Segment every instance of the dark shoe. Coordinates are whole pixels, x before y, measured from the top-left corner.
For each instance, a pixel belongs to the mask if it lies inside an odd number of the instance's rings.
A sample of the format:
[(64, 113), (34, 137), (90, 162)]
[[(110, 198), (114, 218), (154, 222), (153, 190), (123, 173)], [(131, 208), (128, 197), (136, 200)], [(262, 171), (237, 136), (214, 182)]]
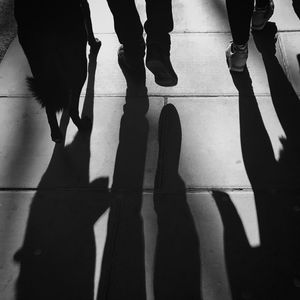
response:
[(118, 53), (118, 62), (121, 69), (125, 77), (128, 86), (135, 85), (140, 85), (144, 86), (145, 84), (145, 70), (143, 54), (138, 52), (133, 52), (126, 50), (126, 49), (123, 45), (119, 48)]
[(248, 45), (247, 43), (243, 45), (237, 45), (232, 42), (231, 41), (228, 47), (225, 52), (227, 64), (230, 71), (241, 72), (243, 72), (246, 65), (247, 60), (248, 56)]
[(178, 78), (173, 68), (170, 60), (170, 56), (169, 49), (164, 48), (158, 44), (148, 44), (147, 47), (146, 65), (149, 70), (154, 74), (155, 78), (155, 82), (159, 85), (167, 87), (169, 86), (173, 86), (177, 85)]
[(261, 30), (264, 28), (268, 21), (270, 19), (274, 12), (274, 4), (273, 0), (270, 0), (266, 7), (260, 8), (255, 5), (252, 17), (252, 24), (251, 26), (252, 30)]

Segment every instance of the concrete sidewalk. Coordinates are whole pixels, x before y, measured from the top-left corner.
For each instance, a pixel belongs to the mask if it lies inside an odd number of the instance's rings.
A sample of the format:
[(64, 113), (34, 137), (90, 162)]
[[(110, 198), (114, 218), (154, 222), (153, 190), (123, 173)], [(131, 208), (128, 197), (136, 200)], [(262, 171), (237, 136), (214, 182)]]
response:
[(1, 0), (0, 3), (0, 63), (2, 59), (11, 41), (12, 41), (16, 34), (16, 26), (13, 14), (13, 1), (11, 0)]
[[(288, 113), (281, 117), (274, 102), (274, 95), (270, 91), (270, 73), (266, 72), (265, 64), (251, 37), (248, 68), (258, 106), (240, 104), (238, 91), (227, 68), (224, 51), (231, 38), (224, 0), (173, 0), (173, 10), (175, 26), (172, 36), (172, 61), (179, 78), (178, 86), (171, 88), (158, 87), (154, 82), (153, 75), (147, 71), (147, 81), (149, 108), (145, 118), (148, 125), (147, 133), (141, 136), (147, 140), (145, 156), (142, 203), (143, 229), (145, 240), (145, 263), (147, 300), (154, 299), (153, 287), (156, 241), (159, 228), (153, 202), (154, 182), (157, 167), (159, 117), (164, 106), (172, 103), (178, 112), (182, 134), (179, 173), (186, 187), (186, 197), (200, 244), (201, 276), (199, 283), (204, 300), (232, 300), (232, 282), (226, 254), (226, 240), (230, 234), (221, 205), (231, 203), (232, 214), (239, 216), (240, 223), (251, 248), (261, 245), (261, 230), (258, 225), (257, 208), (256, 178), (263, 177), (264, 188), (274, 191), (272, 173), (281, 174), (278, 182), (288, 191), (300, 188), (299, 171), (300, 165), (290, 157), (285, 159), (292, 161), (285, 169), (278, 167), (283, 149), (282, 137), (289, 139), (300, 127), (295, 119), (293, 125), (285, 127), (288, 118), (291, 122), (293, 115)], [(45, 113), (32, 98), (26, 87), (25, 79), (31, 72), (17, 38), (13, 41), (0, 65), (0, 163), (1, 167), (0, 184), (0, 299), (13, 300), (19, 269), (12, 259), (23, 242), (27, 221), (35, 206), (31, 206), (31, 202), (43, 199), (37, 203), (52, 203), (53, 193), (64, 202), (65, 207), (57, 200), (51, 208), (43, 207), (40, 212), (40, 218), (55, 219), (57, 215), (63, 218), (77, 192), (84, 199), (93, 198), (96, 190), (105, 198), (106, 188), (111, 188), (116, 170), (116, 158), (120, 154), (122, 129), (126, 118), (124, 111), (126, 84), (124, 77), (117, 63), (117, 51), (119, 44), (113, 29), (112, 17), (105, 1), (90, 0), (94, 30), (103, 45), (98, 55), (94, 94), (94, 121), (92, 133), (85, 141), (78, 138), (77, 131), (71, 122), (68, 127), (65, 146), (56, 147), (51, 141)], [(278, 0), (275, 4), (275, 14), (270, 21), (276, 22), (279, 32), (276, 46), (277, 68), (281, 75), (275, 78), (282, 86), (283, 101), (297, 112), (299, 104), (300, 78), (297, 56), (300, 52), (300, 24), (288, 0)], [(94, 227), (97, 247), (95, 287), (98, 283), (106, 235), (108, 215), (103, 199), (100, 216)], [(126, 142), (139, 145), (139, 131), (134, 131), (135, 135), (131, 136)], [(79, 212), (65, 216), (69, 224), (81, 217)], [(145, 20), (144, 1), (138, 0), (137, 4), (143, 20)], [(120, 171), (126, 179), (136, 170), (125, 169)], [(132, 128), (142, 128), (143, 123), (128, 122)], [(128, 167), (134, 156), (128, 149)], [(86, 97), (86, 85), (83, 90), (81, 105)], [(85, 206), (79, 201), (79, 211)], [(298, 194), (292, 196), (298, 199)]]

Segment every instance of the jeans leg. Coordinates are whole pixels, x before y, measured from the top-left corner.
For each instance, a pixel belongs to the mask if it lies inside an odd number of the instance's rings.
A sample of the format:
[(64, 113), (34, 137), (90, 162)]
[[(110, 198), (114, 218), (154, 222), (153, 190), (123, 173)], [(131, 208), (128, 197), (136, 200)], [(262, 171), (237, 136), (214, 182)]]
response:
[(115, 31), (118, 37), (120, 43), (128, 47), (135, 47), (143, 43), (143, 27), (140, 20), (135, 4), (135, 0), (107, 0), (109, 6), (114, 18), (114, 23)]
[(227, 12), (233, 40), (235, 44), (244, 44), (248, 42), (249, 38), (250, 27), (250, 23), (253, 11), (254, 5), (254, 0), (226, 0)]
[(174, 23), (173, 25), (172, 6), (172, 0), (146, 0), (146, 6), (147, 20), (145, 23), (145, 30), (147, 34), (147, 43), (157, 42), (166, 46), (170, 48), (170, 37), (169, 33), (173, 30)]

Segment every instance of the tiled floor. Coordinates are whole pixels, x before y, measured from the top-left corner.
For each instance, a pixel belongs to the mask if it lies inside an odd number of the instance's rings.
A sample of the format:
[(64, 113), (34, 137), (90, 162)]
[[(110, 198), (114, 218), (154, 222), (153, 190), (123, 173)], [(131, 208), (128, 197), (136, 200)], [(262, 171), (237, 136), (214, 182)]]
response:
[[(172, 61), (179, 77), (178, 86), (171, 88), (158, 87), (154, 82), (152, 74), (147, 71), (147, 84), (149, 100), (149, 108), (146, 115), (132, 116), (124, 109), (126, 88), (126, 82), (117, 63), (118, 41), (114, 33), (112, 19), (106, 1), (90, 0), (94, 30), (103, 43), (98, 56), (94, 92), (93, 129), (90, 136), (81, 137), (71, 122), (68, 127), (65, 145), (55, 146), (50, 140), (46, 116), (29, 94), (25, 84), (25, 79), (30, 70), (17, 38), (12, 43), (0, 65), (0, 245), (0, 299), (13, 300), (19, 269), (13, 257), (22, 244), (28, 223), (51, 218), (52, 226), (65, 226), (66, 230), (57, 234), (59, 240), (68, 229), (71, 236), (77, 236), (75, 222), (82, 222), (84, 229), (78, 233), (77, 239), (81, 239), (81, 234), (94, 230), (97, 250), (95, 287), (99, 280), (108, 219), (107, 202), (107, 188), (123, 185), (143, 189), (139, 197), (142, 202), (143, 227), (145, 247), (145, 265), (147, 300), (154, 300), (153, 282), (157, 247), (156, 240), (160, 231), (159, 214), (154, 208), (153, 195), (159, 147), (158, 137), (159, 119), (162, 109), (168, 104), (173, 104), (178, 113), (182, 134), (179, 173), (185, 185), (185, 196), (180, 200), (188, 205), (199, 243), (200, 263), (196, 266), (202, 274), (198, 285), (204, 300), (230, 300), (232, 292), (230, 267), (226, 255), (226, 240), (230, 234), (227, 228), (228, 206), (222, 208), (222, 203), (231, 203), (232, 219), (235, 211), (244, 229), (246, 238), (253, 249), (260, 246), (263, 238), (257, 214), (259, 190), (265, 189), (276, 195), (281, 184), (289, 191), (300, 187), (299, 173), (300, 166), (281, 138), (289, 141), (297, 136), (299, 113), (300, 74), (297, 56), (300, 52), (300, 22), (293, 11), (290, 1), (278, 0), (272, 21), (276, 22), (279, 31), (276, 56), (272, 61), (271, 69), (279, 71), (279, 76), (266, 72), (264, 62), (251, 37), (250, 44), (250, 56), (247, 64), (257, 102), (249, 102), (249, 95), (239, 93), (226, 66), (224, 51), (231, 37), (228, 24), (224, 0), (173, 0), (173, 10), (175, 26), (172, 36)], [(126, 208), (121, 214), (120, 226), (128, 229), (128, 236), (133, 225), (128, 221)], [(175, 215), (172, 225), (181, 223), (182, 215), (170, 205), (167, 210)], [(137, 4), (142, 20), (145, 20), (144, 0), (137, 0)], [(101, 204), (94, 207), (86, 203), (85, 199), (95, 199)], [(95, 225), (84, 220), (88, 213), (94, 216)], [(45, 224), (41, 226), (41, 232), (46, 236), (50, 232)], [(81, 106), (86, 98), (84, 86), (81, 101)], [(167, 151), (175, 151), (171, 144)], [(178, 261), (174, 261), (173, 266), (180, 265)]]

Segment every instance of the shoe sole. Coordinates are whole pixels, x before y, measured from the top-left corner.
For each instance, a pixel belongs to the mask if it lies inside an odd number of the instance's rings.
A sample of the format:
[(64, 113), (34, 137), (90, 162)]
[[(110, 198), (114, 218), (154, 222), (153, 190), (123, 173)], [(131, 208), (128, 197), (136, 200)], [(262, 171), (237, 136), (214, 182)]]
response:
[[(152, 61), (147, 61), (146, 64), (147, 68), (153, 73), (155, 78), (155, 82), (159, 85), (166, 87), (174, 86), (177, 85), (178, 80), (177, 79), (173, 79), (171, 78), (169, 73), (161, 62), (157, 60), (150, 60)], [(169, 78), (165, 78), (168, 77), (170, 77)]]

